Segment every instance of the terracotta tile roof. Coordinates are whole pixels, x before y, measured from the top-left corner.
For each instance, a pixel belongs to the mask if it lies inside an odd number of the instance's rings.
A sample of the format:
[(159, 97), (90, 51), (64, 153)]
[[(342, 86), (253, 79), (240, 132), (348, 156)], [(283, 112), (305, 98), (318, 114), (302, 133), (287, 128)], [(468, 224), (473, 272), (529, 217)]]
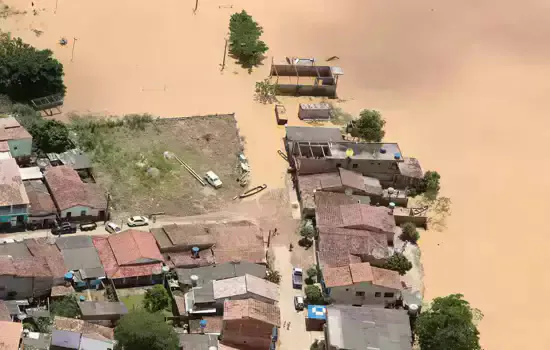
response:
[(218, 225), (212, 229), (216, 242), (213, 248), (215, 259), (217, 264), (228, 262), (233, 262), (246, 261), (254, 263), (261, 263), (265, 262), (265, 253), (263, 235), (258, 226), (248, 223), (240, 225)]
[(30, 205), (29, 213), (33, 216), (39, 216), (44, 215), (53, 214), (57, 212), (57, 210), (49, 192), (45, 184), (40, 180), (33, 180), (31, 181), (25, 181), (24, 185), (29, 199)]
[(54, 297), (61, 296), (65, 296), (74, 293), (75, 291), (72, 285), (62, 285), (58, 286), (53, 286), (51, 292), (51, 296)]
[(200, 247), (207, 246), (211, 246), (215, 244), (214, 236), (210, 233), (210, 229), (208, 225), (200, 224), (192, 224), (178, 225), (175, 224), (171, 225), (167, 225), (162, 228), (170, 240), (173, 245), (193, 246), (196, 245)]
[[(205, 320), (207, 322), (204, 331), (206, 333), (221, 333), (222, 328), (223, 324), (223, 316), (206, 316), (201, 318), (201, 320)], [(189, 321), (190, 325), (190, 330), (189, 328), (190, 333), (201, 333), (202, 331), (200, 327), (200, 320), (199, 319), (195, 320)]]
[(108, 241), (115, 256), (118, 265), (123, 266), (128, 265), (139, 264), (149, 262), (161, 262), (164, 260), (156, 244), (156, 242), (152, 234), (148, 232), (135, 230), (127, 230), (120, 233), (108, 236)]
[(63, 257), (57, 246), (57, 245), (51, 243), (45, 238), (40, 238), (36, 239), (25, 240), (25, 244), (33, 256), (45, 258), (48, 266), (54, 277), (59, 278), (64, 276), (64, 274), (68, 272), (68, 270), (64, 262)]
[(0, 321), (0, 350), (19, 350), (19, 346), (20, 340), (22, 335), (23, 327), (22, 323), (13, 322), (9, 321)]
[(365, 183), (362, 174), (357, 172), (341, 168), (339, 168), (340, 179), (342, 185), (350, 188), (362, 191), (366, 190), (365, 189)]
[(194, 258), (190, 252), (169, 253), (167, 254), (169, 261), (173, 267), (182, 268), (190, 268), (206, 266), (212, 265), (215, 263), (215, 259), (211, 250), (207, 249), (205, 250), (201, 250), (199, 254), (199, 258)]
[(323, 278), (325, 282), (326, 287), (329, 288), (337, 286), (341, 286), (352, 285), (353, 282), (350, 271), (349, 266), (342, 266), (344, 267), (324, 268), (323, 271)]
[(52, 273), (45, 258), (39, 257), (31, 257), (29, 258), (19, 258), (13, 259), (13, 264), (16, 270), (16, 276), (23, 277), (53, 277)]
[(395, 226), (395, 220), (389, 208), (372, 206), (365, 204), (357, 204), (317, 206), (316, 218), (318, 226), (322, 226), (365, 229), (380, 232), (393, 233)]
[(28, 204), (29, 200), (20, 174), (18, 165), (14, 159), (13, 158), (0, 160), (0, 206)]
[(0, 119), (0, 141), (5, 141), (23, 139), (32, 139), (32, 137), (28, 131), (20, 125), (20, 123), (13, 117), (4, 117)]
[(374, 280), (373, 273), (373, 269), (369, 263), (357, 263), (353, 264), (350, 264), (349, 267), (352, 279), (354, 283), (369, 282)]
[(10, 276), (14, 276), (16, 275), (16, 271), (15, 267), (11, 258), (7, 256), (0, 256), (0, 276), (5, 275)]
[(9, 310), (7, 306), (4, 301), (0, 300), (0, 321), (11, 321), (11, 315)]
[(102, 339), (110, 340), (114, 339), (114, 329), (106, 327), (87, 322), (83, 320), (63, 317), (55, 316), (53, 323), (53, 328), (58, 330), (62, 330), (75, 332), (80, 333), (88, 337), (101, 340)]
[(60, 210), (65, 210), (79, 205), (102, 210), (106, 210), (106, 198), (103, 192), (97, 184), (93, 184), (83, 183), (76, 170), (68, 166), (58, 166), (50, 168), (46, 171), (45, 178), (55, 202)]
[(420, 179), (423, 178), (424, 174), (423, 170), (419, 162), (416, 158), (404, 157), (403, 162), (399, 162), (398, 164), (401, 175), (409, 177), (414, 178)]
[(117, 260), (109, 242), (109, 236), (94, 236), (92, 239), (103, 266), (108, 277), (118, 279), (118, 278), (131, 277), (146, 276), (156, 274), (162, 267), (162, 263), (152, 263), (135, 265), (121, 266), (117, 263)]
[(373, 284), (376, 285), (394, 289), (401, 290), (403, 287), (401, 283), (401, 279), (399, 273), (395, 271), (380, 268), (376, 267), (371, 267), (373, 276)]
[(186, 314), (185, 297), (180, 295), (174, 295), (173, 297), (176, 304), (176, 307), (178, 312), (180, 316)]
[(280, 327), (280, 311), (278, 306), (270, 304), (253, 299), (245, 299), (243, 300), (226, 300), (224, 303), (224, 311), (223, 320), (253, 319)]
[(320, 173), (322, 174), (300, 175), (297, 177), (298, 183), (298, 188), (300, 192), (300, 197), (302, 204), (302, 208), (315, 208), (315, 203), (314, 192), (319, 189), (323, 189), (323, 183), (334, 181), (340, 181), (338, 173)]

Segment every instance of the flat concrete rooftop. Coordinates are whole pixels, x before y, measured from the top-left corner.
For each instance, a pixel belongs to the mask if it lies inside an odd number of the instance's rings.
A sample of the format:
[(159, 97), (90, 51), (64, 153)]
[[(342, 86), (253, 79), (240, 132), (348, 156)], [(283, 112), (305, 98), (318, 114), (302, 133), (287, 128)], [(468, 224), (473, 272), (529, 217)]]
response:
[[(403, 157), (401, 151), (397, 143), (376, 143), (354, 142), (340, 141), (342, 142), (312, 142), (304, 141), (298, 143), (302, 156), (307, 156), (310, 154), (317, 157), (321, 156), (326, 158), (343, 159), (347, 158), (347, 150), (350, 149), (353, 151), (352, 159), (381, 160), (387, 161), (392, 160), (403, 162)], [(311, 147), (311, 153), (309, 152), (308, 147)]]

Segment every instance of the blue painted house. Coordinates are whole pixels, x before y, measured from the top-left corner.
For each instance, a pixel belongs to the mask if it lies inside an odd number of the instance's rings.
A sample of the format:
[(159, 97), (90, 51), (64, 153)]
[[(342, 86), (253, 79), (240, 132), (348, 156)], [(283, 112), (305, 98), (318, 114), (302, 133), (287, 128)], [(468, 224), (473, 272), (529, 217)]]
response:
[(3, 226), (11, 227), (23, 225), (27, 222), (29, 209), (29, 200), (15, 159), (12, 158), (0, 160), (0, 225)]

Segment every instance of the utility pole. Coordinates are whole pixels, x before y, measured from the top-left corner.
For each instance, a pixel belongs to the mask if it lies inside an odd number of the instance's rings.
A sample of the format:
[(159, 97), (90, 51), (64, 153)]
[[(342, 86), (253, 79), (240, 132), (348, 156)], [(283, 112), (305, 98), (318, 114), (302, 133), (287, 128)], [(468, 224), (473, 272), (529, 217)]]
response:
[(199, 0), (196, 0), (195, 7), (193, 11), (193, 15), (194, 13), (195, 15), (198, 8), (198, 4)]
[(56, 0), (54, 12), (54, 14), (56, 14), (58, 6), (58, 0)]
[(71, 58), (71, 62), (73, 62), (74, 56), (75, 45), (77, 40), (77, 38), (76, 37), (73, 37), (73, 42), (72, 51)]
[(225, 38), (225, 42), (224, 51), (223, 60), (221, 66), (221, 71), (223, 71), (225, 67), (226, 56), (227, 54), (227, 48), (228, 40), (229, 39)]

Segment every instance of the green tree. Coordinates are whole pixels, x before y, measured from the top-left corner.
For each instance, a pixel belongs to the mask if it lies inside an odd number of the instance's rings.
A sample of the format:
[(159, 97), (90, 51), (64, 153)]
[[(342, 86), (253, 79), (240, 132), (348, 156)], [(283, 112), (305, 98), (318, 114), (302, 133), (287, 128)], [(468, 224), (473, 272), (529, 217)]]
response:
[(247, 67), (251, 67), (259, 64), (264, 54), (268, 49), (267, 45), (259, 39), (264, 29), (256, 23), (250, 15), (244, 10), (239, 13), (235, 13), (231, 16), (229, 25), (230, 35), (229, 41), (230, 45), (229, 50), (231, 54), (238, 58), (240, 63)]
[(419, 232), (418, 232), (415, 224), (411, 222), (406, 222), (401, 226), (402, 230), (402, 235), (401, 233), (400, 237), (403, 241), (407, 241), (411, 243), (416, 244), (420, 236)]
[(358, 137), (368, 142), (381, 142), (385, 135), (384, 127), (386, 122), (378, 111), (365, 109), (366, 110), (361, 111), (359, 119), (352, 122), (348, 128), (348, 132), (354, 137)]
[(64, 73), (62, 64), (52, 57), (52, 51), (48, 50), (39, 50), (25, 43), (19, 38), (12, 38), (8, 33), (0, 33), (0, 93), (8, 95), (13, 101), (24, 101), (39, 97), (60, 93), (64, 94), (66, 89), (63, 80)]
[(36, 147), (46, 153), (52, 152), (57, 153), (63, 152), (71, 148), (72, 144), (69, 138), (69, 130), (65, 124), (56, 120), (42, 120), (37, 122), (28, 130), (33, 137), (33, 142), (35, 143)]
[(323, 295), (320, 289), (315, 285), (308, 285), (305, 287), (305, 291), (307, 302), (310, 304), (324, 304), (325, 302)]
[(263, 81), (257, 82), (255, 87), (256, 99), (262, 103), (266, 104), (267, 103), (272, 103), (277, 101), (276, 95), (277, 91), (277, 84), (271, 83), (270, 79), (266, 77)]
[(152, 313), (142, 310), (132, 310), (121, 318), (116, 327), (114, 332), (117, 343), (115, 349), (120, 350), (124, 349), (141, 350), (179, 350), (179, 339), (173, 328), (164, 321), (164, 317), (159, 313)]
[(435, 298), (429, 309), (421, 313), (416, 321), (415, 330), (420, 346), (421, 350), (438, 350), (442, 349), (465, 350), (480, 350), (479, 337), (479, 332), (474, 322), (474, 317), (482, 317), (481, 313), (477, 309), (473, 309), (467, 301), (463, 299), (463, 295), (459, 294), (454, 294), (444, 297)]
[(264, 279), (270, 282), (277, 284), (279, 284), (281, 280), (281, 275), (279, 271), (270, 269), (268, 270), (267, 271), (266, 276)]
[(390, 270), (397, 271), (400, 275), (404, 275), (413, 267), (412, 263), (408, 260), (406, 256), (401, 253), (395, 253), (389, 257), (387, 261), (380, 267)]
[(71, 295), (65, 296), (59, 299), (56, 299), (51, 302), (50, 309), (51, 314), (55, 316), (59, 316), (71, 318), (75, 318), (80, 316), (80, 310), (77, 299), (76, 300), (76, 295), (72, 294)]
[(160, 311), (168, 307), (170, 303), (170, 297), (167, 291), (163, 285), (158, 284), (149, 289), (148, 289), (144, 297), (143, 304), (144, 308), (150, 312), (155, 312)]
[(318, 270), (316, 266), (310, 266), (312, 267), (308, 268), (306, 272), (309, 278), (313, 279), (317, 277), (318, 275)]

